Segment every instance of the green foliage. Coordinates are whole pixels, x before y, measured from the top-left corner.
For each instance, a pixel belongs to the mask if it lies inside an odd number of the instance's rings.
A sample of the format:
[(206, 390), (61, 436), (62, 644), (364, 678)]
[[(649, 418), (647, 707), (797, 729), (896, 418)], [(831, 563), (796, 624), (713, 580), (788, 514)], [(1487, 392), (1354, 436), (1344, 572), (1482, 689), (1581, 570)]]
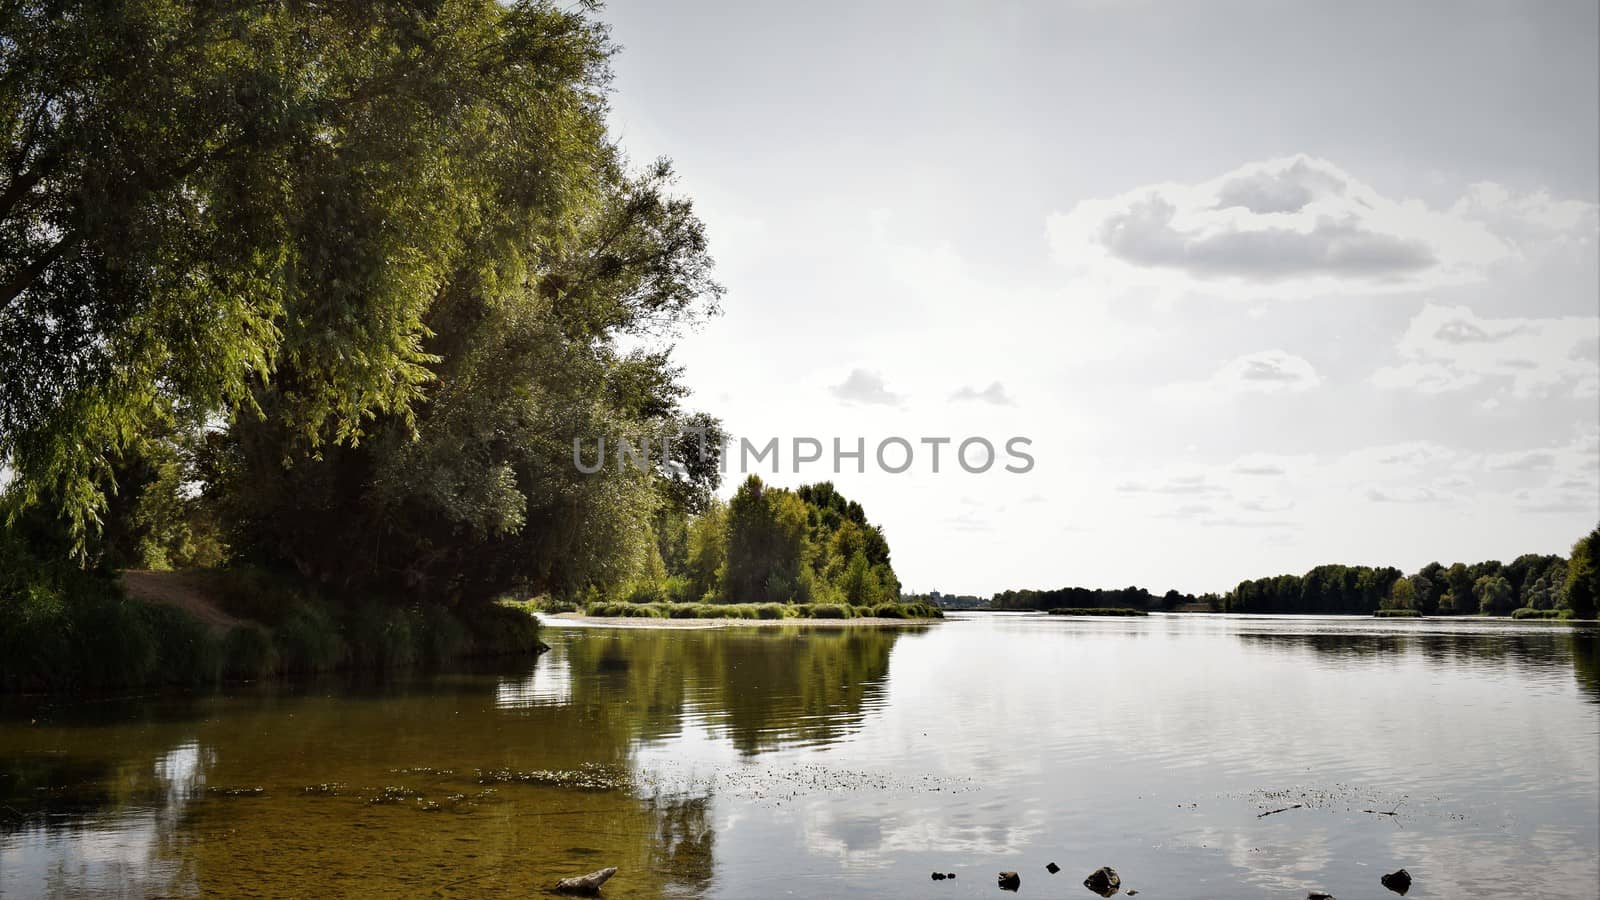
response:
[(470, 639), (468, 650), (472, 655), (482, 657), (509, 656), (531, 656), (547, 648), (540, 640), (540, 624), (537, 618), (514, 605), (497, 603), (463, 608), (460, 613)]
[(1572, 617), (1586, 619), (1595, 618), (1600, 604), (1600, 525), (1577, 541), (1573, 547), (1562, 596), (1563, 605), (1572, 612)]
[(278, 670), (278, 653), (271, 634), (265, 627), (254, 624), (248, 624), (230, 629), (223, 641), (222, 652), (224, 673), (231, 678), (251, 680), (272, 677)]
[(899, 603), (883, 604), (877, 607), (857, 607), (833, 604), (783, 604), (779, 603), (745, 604), (713, 603), (683, 604), (665, 603), (639, 604), (611, 601), (595, 601), (584, 608), (585, 615), (596, 617), (627, 618), (716, 619), (774, 620), (787, 619), (845, 619), (872, 616), (903, 619), (942, 618), (942, 610), (922, 603)]
[(352, 663), (360, 669), (378, 671), (409, 668), (423, 658), (418, 633), (414, 628), (416, 617), (411, 610), (368, 602), (353, 608), (346, 613), (344, 629), (351, 647)]
[(719, 520), (720, 510), (713, 508), (701, 519), (709, 519), (702, 536), (691, 534), (690, 575), (702, 584), (712, 567), (705, 560), (714, 560), (720, 555), (710, 548), (716, 534), (725, 534), (726, 548), (721, 554), (721, 580), (715, 594), (728, 602), (763, 600), (785, 603), (845, 603), (871, 605), (898, 600), (899, 583), (890, 563), (888, 545), (880, 530), (868, 522), (860, 505), (843, 498), (829, 482), (805, 486), (793, 491), (769, 487), (753, 474), (745, 481), (728, 506), (725, 523)]
[(292, 674), (305, 674), (329, 671), (340, 667), (347, 659), (348, 649), (332, 616), (321, 605), (306, 603), (295, 607), (280, 618), (272, 631), (281, 672)]
[(1510, 616), (1514, 619), (1563, 619), (1572, 617), (1571, 610), (1546, 609), (1523, 607), (1512, 611)]
[[(213, 685), (223, 676), (224, 648), (207, 627), (192, 615), (175, 607), (158, 604), (138, 604), (139, 612), (146, 620), (154, 645), (154, 669), (145, 680), (160, 683), (200, 687)], [(121, 685), (129, 683), (120, 679), (115, 684)]]
[[(513, 279), (532, 253), (563, 255), (575, 222), (603, 229), (634, 200), (630, 191), (598, 206), (597, 174), (607, 170), (603, 96), (610, 46), (582, 7), (445, 0), (422, 13), (410, 4), (230, 5), (137, 0), (120, 4), (6, 5), (0, 12), (7, 71), (0, 88), (11, 175), (0, 195), (0, 309), (0, 457), (12, 457), (25, 496), (50, 492), (82, 539), (105, 513), (109, 469), (122, 450), (141, 438), (151, 409), (269, 410), (282, 427), (311, 440), (357, 441), (374, 415), (408, 418), (430, 382), (430, 304), (455, 277)], [(618, 232), (618, 252), (572, 271), (609, 287), (650, 232)], [(641, 262), (647, 282), (679, 279), (681, 253)], [(507, 239), (537, 222), (545, 232), (516, 244)], [(682, 291), (666, 290), (658, 313), (683, 302)], [(501, 255), (494, 267), (483, 262), (487, 245)]]
[(1483, 575), (1474, 582), (1473, 595), (1478, 603), (1480, 612), (1489, 615), (1509, 615), (1515, 604), (1515, 594), (1509, 580), (1499, 575)]
[(1147, 611), (1123, 607), (1107, 607), (1103, 608), (1055, 608), (1047, 611), (1050, 615), (1082, 616), (1104, 616), (1117, 617), (1140, 616), (1148, 615)]
[(1373, 613), (1374, 616), (1380, 618), (1408, 618), (1421, 617), (1422, 614), (1417, 610), (1409, 608), (1381, 608)]

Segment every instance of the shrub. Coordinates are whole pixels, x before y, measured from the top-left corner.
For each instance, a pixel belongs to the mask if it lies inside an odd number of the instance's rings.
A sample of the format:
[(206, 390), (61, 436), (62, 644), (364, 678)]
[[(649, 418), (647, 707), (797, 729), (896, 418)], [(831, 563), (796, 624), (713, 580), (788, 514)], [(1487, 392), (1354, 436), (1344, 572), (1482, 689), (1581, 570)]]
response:
[(810, 608), (810, 617), (818, 619), (846, 619), (851, 617), (850, 609), (846, 606), (835, 604), (816, 604)]
[(1415, 609), (1401, 608), (1393, 609), (1380, 609), (1374, 612), (1373, 615), (1380, 618), (1398, 618), (1421, 617), (1421, 613)]
[(357, 606), (347, 614), (344, 631), (350, 648), (350, 657), (353, 664), (362, 669), (395, 669), (410, 666), (417, 661), (418, 654), (411, 619), (404, 610), (372, 603)]
[(1560, 619), (1571, 618), (1571, 610), (1563, 609), (1540, 609), (1525, 607), (1513, 610), (1510, 616), (1514, 619)]
[(466, 629), (456, 616), (444, 607), (436, 605), (424, 605), (413, 615), (413, 633), (419, 644), (417, 656), (422, 661), (433, 666), (448, 662), (466, 654), (470, 648), (470, 640)]
[(530, 655), (543, 646), (539, 640), (540, 624), (537, 618), (523, 609), (500, 604), (467, 607), (462, 612), (463, 622), (471, 639), (472, 651), (476, 656)]
[(221, 676), (223, 656), (221, 644), (204, 623), (183, 610), (170, 606), (158, 604), (140, 604), (140, 613), (148, 624), (155, 645), (156, 671), (161, 682), (193, 686), (214, 685)]
[(768, 620), (783, 619), (786, 614), (786, 605), (775, 603), (764, 603), (756, 607), (756, 614), (757, 618)]
[(260, 625), (248, 624), (233, 628), (223, 640), (223, 671), (230, 677), (244, 679), (258, 679), (268, 677), (277, 671), (277, 653), (270, 633)]
[(314, 591), (305, 582), (261, 568), (246, 566), (215, 573), (210, 576), (218, 607), (235, 617), (275, 626), (301, 607), (317, 601)]
[(339, 667), (346, 659), (347, 649), (336, 625), (329, 613), (321, 605), (304, 604), (291, 611), (273, 630), (274, 643), (278, 654), (280, 671), (288, 673), (312, 673), (328, 671)]

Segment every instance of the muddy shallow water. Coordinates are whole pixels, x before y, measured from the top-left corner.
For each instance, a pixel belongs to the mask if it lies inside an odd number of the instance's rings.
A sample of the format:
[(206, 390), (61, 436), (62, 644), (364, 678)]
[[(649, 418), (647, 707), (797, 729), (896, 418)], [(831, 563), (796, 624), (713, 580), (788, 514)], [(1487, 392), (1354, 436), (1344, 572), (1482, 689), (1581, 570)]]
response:
[(1524, 896), (1594, 898), (1600, 878), (1600, 636), (1560, 624), (1167, 616), (1118, 620), (974, 614), (924, 628), (664, 630), (552, 627), (545, 636), (553, 651), (519, 668), (408, 679), (382, 688), (353, 681), (238, 689), (219, 696), (12, 701), (0, 708), (0, 896), (530, 896), (562, 877), (618, 865), (606, 897), (996, 897), (995, 872), (1020, 872), (1021, 896), (1088, 897), (1082, 877), (1107, 864), (1145, 898), (1384, 896), (1378, 876), (1404, 865), (1416, 879), (1408, 897)]

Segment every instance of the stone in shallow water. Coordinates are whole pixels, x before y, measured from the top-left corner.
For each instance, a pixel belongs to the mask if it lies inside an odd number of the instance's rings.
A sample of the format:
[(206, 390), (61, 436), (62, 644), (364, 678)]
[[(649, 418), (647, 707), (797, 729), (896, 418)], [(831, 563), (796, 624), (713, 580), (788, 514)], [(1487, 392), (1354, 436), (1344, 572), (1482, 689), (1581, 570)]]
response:
[(608, 867), (582, 876), (562, 879), (554, 886), (554, 891), (558, 893), (586, 896), (598, 895), (602, 886), (619, 871), (616, 867)]
[(1412, 884), (1412, 879), (1406, 869), (1402, 868), (1396, 872), (1383, 875), (1380, 880), (1383, 886), (1393, 892), (1404, 895), (1408, 892)]
[(1007, 871), (998, 873), (997, 882), (1000, 889), (1008, 891), (1017, 891), (1020, 887), (1021, 882), (1018, 873), (1011, 871)]
[(1052, 861), (1046, 865), (1047, 871), (1052, 875), (1057, 873), (1060, 871), (1060, 867)]
[(1089, 875), (1083, 882), (1084, 886), (1092, 892), (1104, 897), (1110, 897), (1115, 895), (1121, 887), (1121, 879), (1117, 872), (1109, 867), (1102, 867)]

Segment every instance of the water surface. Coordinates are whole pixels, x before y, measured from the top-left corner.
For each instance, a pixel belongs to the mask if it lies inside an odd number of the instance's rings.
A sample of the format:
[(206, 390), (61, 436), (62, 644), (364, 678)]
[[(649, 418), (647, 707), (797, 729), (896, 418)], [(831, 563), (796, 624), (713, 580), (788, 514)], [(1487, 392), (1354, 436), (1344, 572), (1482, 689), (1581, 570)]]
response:
[(995, 871), (1020, 871), (1023, 896), (1092, 897), (1078, 882), (1104, 864), (1148, 898), (1301, 897), (1313, 887), (1343, 897), (1389, 897), (1377, 877), (1404, 865), (1416, 879), (1409, 897), (1594, 898), (1600, 881), (1600, 636), (1555, 623), (1175, 616), (1104, 620), (975, 613), (929, 627), (676, 630), (549, 628), (550, 653), (517, 669), (423, 677), (377, 689), (354, 681), (238, 689), (216, 696), (10, 702), (0, 712), (0, 896), (529, 896), (563, 876), (617, 864), (607, 897), (995, 897)]

